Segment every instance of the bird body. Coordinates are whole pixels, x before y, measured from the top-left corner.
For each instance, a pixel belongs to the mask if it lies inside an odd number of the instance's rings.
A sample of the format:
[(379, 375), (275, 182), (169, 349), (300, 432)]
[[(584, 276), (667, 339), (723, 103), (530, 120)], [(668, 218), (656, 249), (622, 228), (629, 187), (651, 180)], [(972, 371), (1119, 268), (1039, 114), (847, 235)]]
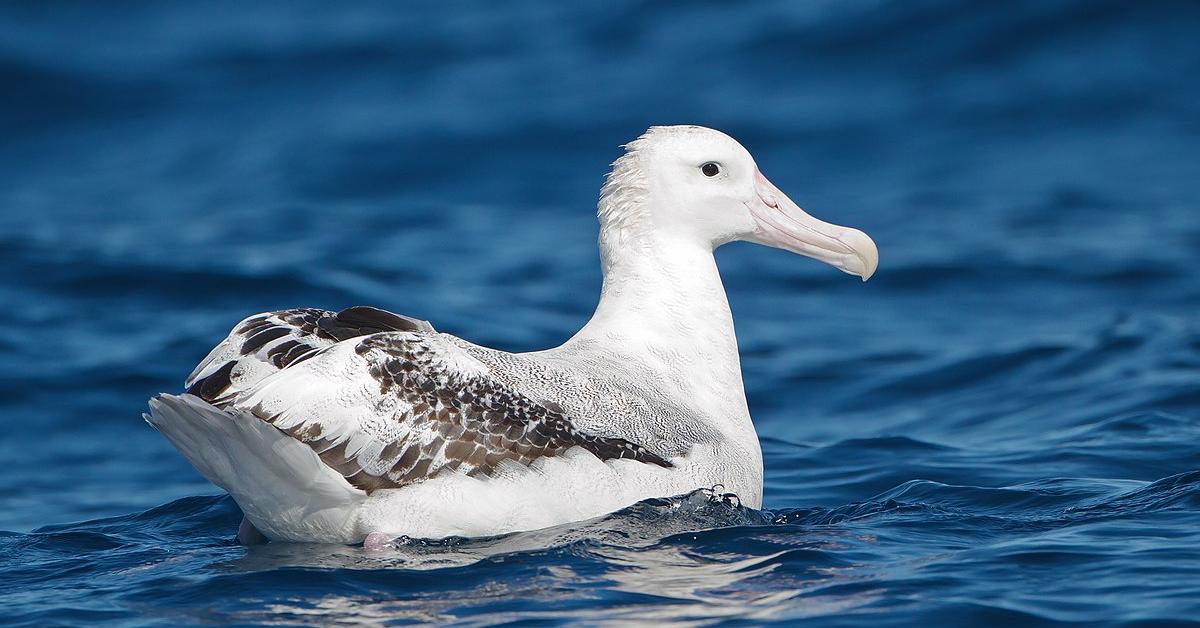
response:
[(428, 323), (364, 306), (336, 312), (307, 308), (256, 315), (242, 321), (191, 374), (185, 394), (156, 396), (147, 417), (211, 482), (228, 490), (244, 511), (248, 523), (271, 540), (357, 543), (372, 535), (427, 537), (495, 535), (595, 517), (641, 500), (720, 485), (754, 508), (762, 506), (762, 456), (745, 398), (733, 320), (712, 250), (733, 239), (749, 239), (821, 259), (866, 279), (878, 263), (874, 244), (861, 232), (824, 223), (806, 215), (763, 177), (745, 149), (722, 133), (700, 127), (655, 127), (626, 147), (603, 188), (599, 208), (604, 285), (596, 311), (587, 324), (561, 347), (519, 355), (482, 347), (437, 331)]

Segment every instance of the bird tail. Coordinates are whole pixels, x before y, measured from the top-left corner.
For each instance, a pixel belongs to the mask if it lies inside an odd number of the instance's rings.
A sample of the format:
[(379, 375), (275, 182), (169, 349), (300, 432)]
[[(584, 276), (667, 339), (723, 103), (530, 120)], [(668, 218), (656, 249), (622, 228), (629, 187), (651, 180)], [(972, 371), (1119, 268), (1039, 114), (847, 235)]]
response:
[(364, 539), (358, 524), (358, 513), (366, 497), (364, 492), (351, 486), (342, 476), (323, 463), (311, 448), (248, 413), (221, 410), (193, 395), (161, 394), (150, 400), (150, 412), (142, 417), (170, 441), (206, 479), (229, 492), (252, 524), (270, 539), (284, 541), (357, 543)]

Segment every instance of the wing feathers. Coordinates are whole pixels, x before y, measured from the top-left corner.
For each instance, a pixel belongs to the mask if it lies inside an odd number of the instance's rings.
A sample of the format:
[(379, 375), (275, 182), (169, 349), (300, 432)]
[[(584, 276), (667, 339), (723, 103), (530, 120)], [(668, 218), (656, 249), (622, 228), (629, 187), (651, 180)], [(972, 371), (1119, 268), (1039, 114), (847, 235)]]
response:
[(301, 308), (254, 315), (240, 322), (225, 340), (211, 352), (187, 380), (187, 391), (223, 409), (247, 411), (311, 448), (322, 462), (365, 491), (405, 486), (444, 473), (459, 472), (478, 477), (492, 477), (580, 447), (603, 460), (628, 459), (669, 468), (670, 462), (644, 447), (622, 439), (593, 436), (577, 429), (558, 404), (532, 399), (492, 378), (488, 368), (445, 336), (436, 333), (427, 322), (365, 306), (355, 306), (336, 313), (314, 308)]
[(298, 308), (254, 315), (238, 323), (226, 339), (205, 357), (185, 382), (185, 389), (222, 408), (234, 395), (253, 386), (262, 379), (313, 357), (323, 350), (339, 342), (361, 336), (387, 331), (411, 331), (425, 333), (436, 333), (428, 322), (365, 306), (356, 306), (337, 312), (314, 308)]
[(444, 473), (459, 472), (478, 477), (492, 477), (507, 462), (527, 467), (542, 457), (559, 456), (578, 446), (605, 460), (625, 458), (669, 468), (670, 462), (643, 447), (621, 439), (592, 436), (576, 429), (556, 404), (541, 404), (491, 379), (486, 367), (441, 336), (410, 332), (385, 332), (336, 344), (316, 357), (271, 376), (232, 402), (312, 447), (322, 460), (357, 487), (367, 491), (405, 486)]

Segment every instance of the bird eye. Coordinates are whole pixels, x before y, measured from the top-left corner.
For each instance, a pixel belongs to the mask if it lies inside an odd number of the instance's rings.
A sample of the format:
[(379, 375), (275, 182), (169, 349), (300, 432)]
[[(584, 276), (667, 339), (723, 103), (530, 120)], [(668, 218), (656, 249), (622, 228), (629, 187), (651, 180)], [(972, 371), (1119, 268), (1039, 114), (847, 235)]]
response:
[(707, 162), (701, 166), (701, 170), (704, 175), (708, 177), (712, 177), (717, 175), (720, 172), (720, 168), (718, 164), (713, 162)]

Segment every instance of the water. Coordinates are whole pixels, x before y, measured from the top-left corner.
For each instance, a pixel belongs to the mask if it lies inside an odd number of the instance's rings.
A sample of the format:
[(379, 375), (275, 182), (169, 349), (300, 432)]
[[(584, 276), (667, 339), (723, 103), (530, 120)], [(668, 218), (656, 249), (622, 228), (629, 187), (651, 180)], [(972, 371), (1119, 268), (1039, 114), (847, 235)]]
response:
[[(0, 8), (0, 294), (6, 321), (0, 328), (0, 531), (0, 615), (11, 624), (331, 623), (569, 621), (808, 621), (822, 625), (1143, 623), (1200, 618), (1200, 287), (1195, 272), (1200, 240), (1200, 10), (1195, 3), (864, 1), (675, 6), (626, 1), (573, 9), (530, 1), (503, 11), (483, 2), (448, 13), (425, 8), (153, 3), (9, 3)], [(745, 143), (774, 182), (817, 216), (866, 229), (880, 245), (880, 273), (865, 286), (816, 262), (745, 244), (718, 253), (739, 329), (750, 406), (765, 447), (766, 512), (703, 494), (655, 500), (591, 522), (488, 540), (402, 541), (389, 553), (335, 546), (236, 546), (237, 509), (138, 417), (151, 394), (178, 389), (194, 363), (244, 314), (285, 307), (372, 304), (433, 321), (440, 329), (512, 351), (557, 345), (586, 320), (599, 289), (594, 197), (618, 145), (655, 123), (699, 123), (727, 130)]]

